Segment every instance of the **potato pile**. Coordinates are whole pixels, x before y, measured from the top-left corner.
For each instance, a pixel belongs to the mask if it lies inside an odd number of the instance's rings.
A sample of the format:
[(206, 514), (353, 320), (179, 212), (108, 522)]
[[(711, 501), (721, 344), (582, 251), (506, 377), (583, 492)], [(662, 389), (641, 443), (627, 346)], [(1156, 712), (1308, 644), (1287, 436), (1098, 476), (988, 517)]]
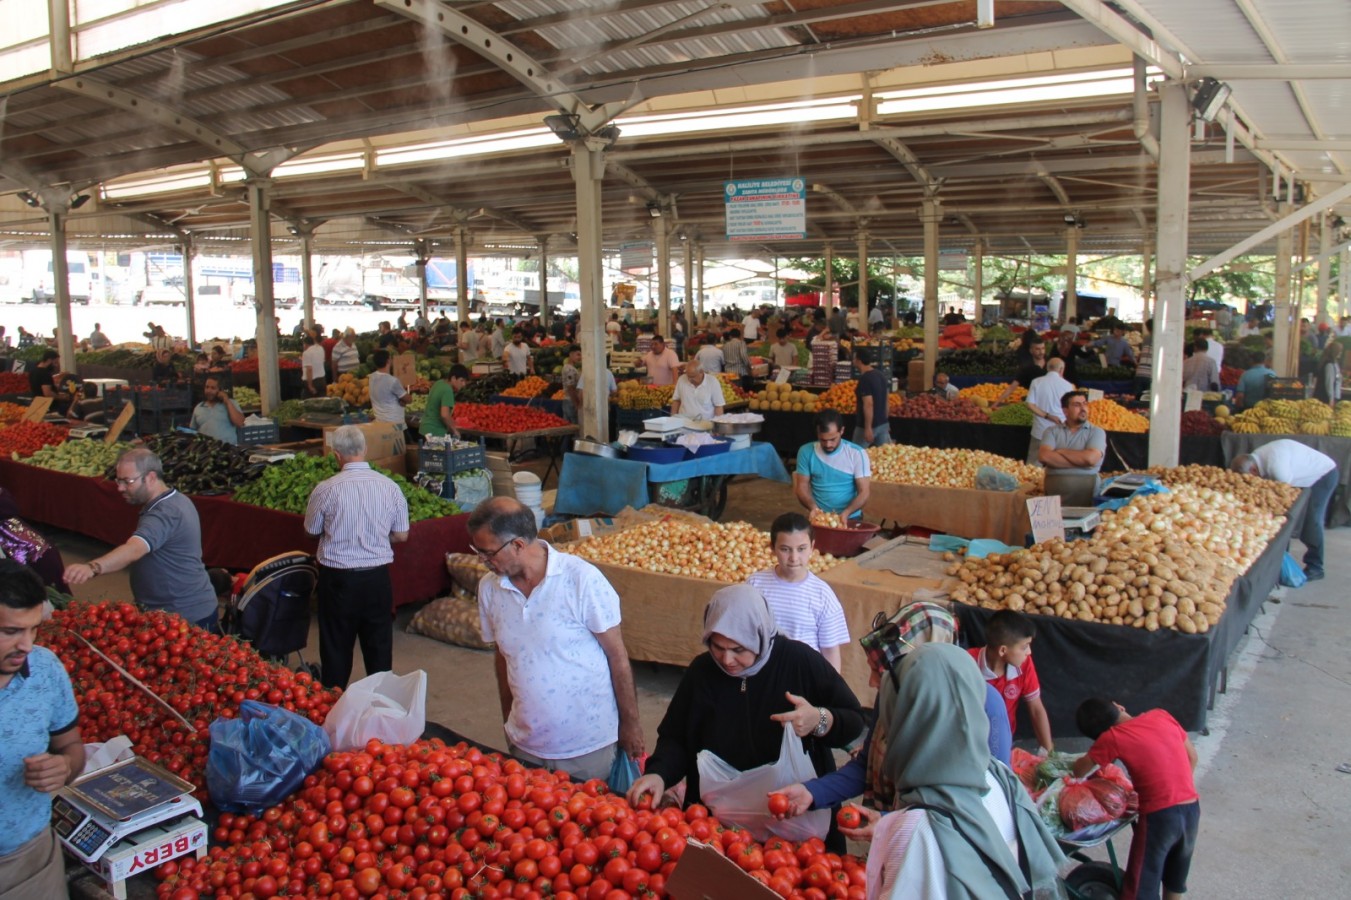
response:
[[(654, 521), (558, 547), (590, 561), (622, 566), (660, 573), (700, 578), (730, 583), (740, 582), (755, 572), (772, 567), (775, 561), (771, 550), (769, 534), (745, 522), (696, 524), (677, 521)], [(814, 550), (810, 565), (812, 572), (819, 574), (843, 561)]]
[(1103, 512), (1103, 520), (1091, 539), (1067, 542), (1054, 539), (1025, 551), (957, 562), (947, 570), (961, 582), (952, 592), (952, 600), (991, 609), (1007, 609), (1155, 630), (1168, 627), (1190, 634), (1205, 633), (1220, 620), (1232, 582), (1255, 560), (1283, 524), (1283, 516), (1253, 515), (1250, 504), (1228, 493), (1181, 483), (1170, 493), (1136, 498), (1117, 512)]
[(1300, 495), (1300, 489), (1284, 483), (1216, 467), (1200, 465), (1187, 465), (1172, 468), (1154, 467), (1146, 470), (1145, 474), (1155, 477), (1170, 488), (1180, 485), (1192, 485), (1229, 493), (1245, 504), (1255, 513), (1264, 513), (1275, 516), (1283, 516)]
[(975, 488), (977, 471), (982, 466), (988, 466), (1011, 474), (1021, 483), (1031, 484), (1039, 491), (1043, 482), (1044, 470), (1016, 460), (977, 450), (928, 448), (899, 444), (889, 444), (868, 450), (872, 468), (872, 479), (877, 482), (969, 489)]

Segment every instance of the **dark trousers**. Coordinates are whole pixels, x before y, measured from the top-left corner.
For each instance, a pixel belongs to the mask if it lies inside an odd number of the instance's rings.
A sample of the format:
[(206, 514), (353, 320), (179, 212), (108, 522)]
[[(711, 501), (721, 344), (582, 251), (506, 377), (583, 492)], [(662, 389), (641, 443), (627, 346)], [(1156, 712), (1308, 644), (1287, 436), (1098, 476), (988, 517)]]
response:
[(1324, 525), (1329, 503), (1340, 481), (1340, 472), (1335, 466), (1311, 486), (1305, 516), (1298, 536), (1306, 547), (1304, 562), (1306, 571), (1323, 572)]
[(346, 688), (351, 674), (354, 642), (359, 639), (367, 675), (392, 670), (393, 614), (392, 588), (388, 565), (364, 569), (337, 569), (320, 565), (318, 578), (321, 681), (327, 687)]

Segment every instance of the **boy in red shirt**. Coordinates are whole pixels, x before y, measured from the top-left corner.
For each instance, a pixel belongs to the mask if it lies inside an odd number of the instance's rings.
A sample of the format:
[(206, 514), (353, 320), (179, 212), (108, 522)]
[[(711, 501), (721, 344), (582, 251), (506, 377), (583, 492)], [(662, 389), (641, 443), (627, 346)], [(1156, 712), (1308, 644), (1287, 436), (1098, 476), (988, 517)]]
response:
[(1073, 776), (1082, 778), (1097, 767), (1119, 760), (1127, 769), (1139, 798), (1139, 818), (1135, 824), (1120, 900), (1157, 900), (1161, 896), (1175, 900), (1183, 896), (1199, 827), (1199, 801), (1192, 774), (1198, 759), (1193, 744), (1178, 722), (1167, 711), (1154, 709), (1133, 717), (1119, 704), (1098, 698), (1086, 699), (1076, 710), (1076, 722), (1081, 732), (1095, 741), (1087, 753), (1075, 763)]
[(1020, 697), (1027, 707), (1034, 734), (1039, 744), (1049, 753), (1054, 749), (1048, 715), (1040, 698), (1041, 688), (1031, 656), (1031, 645), (1036, 628), (1028, 616), (1009, 610), (1001, 610), (993, 615), (986, 625), (986, 647), (968, 650), (979, 666), (983, 677), (1002, 696), (1007, 709), (1011, 731), (1016, 732), (1017, 707)]

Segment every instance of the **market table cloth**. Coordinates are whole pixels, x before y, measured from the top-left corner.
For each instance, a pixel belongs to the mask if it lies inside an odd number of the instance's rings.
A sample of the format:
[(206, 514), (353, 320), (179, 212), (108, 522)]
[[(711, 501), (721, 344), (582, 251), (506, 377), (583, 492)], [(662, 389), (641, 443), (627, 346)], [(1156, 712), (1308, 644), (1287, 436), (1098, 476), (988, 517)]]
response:
[[(124, 501), (111, 481), (63, 473), (0, 458), (0, 483), (12, 492), (23, 518), (80, 533), (112, 545), (122, 544), (135, 529), (139, 511)], [(303, 516), (235, 502), (227, 497), (189, 495), (201, 519), (204, 564), (245, 571), (279, 553), (298, 550), (313, 554), (318, 542), (303, 531)], [(443, 560), (447, 552), (468, 552), (467, 514), (413, 523), (408, 541), (394, 546), (394, 563), (391, 573), (395, 606), (443, 595), (449, 592), (450, 580)]]
[(869, 499), (863, 510), (864, 517), (874, 522), (883, 520), (927, 529), (970, 539), (991, 538), (1016, 547), (1024, 547), (1030, 526), (1026, 504), (1030, 489), (1023, 485), (1017, 491), (1006, 492), (885, 483), (873, 479)]
[(621, 459), (612, 459), (576, 453), (565, 454), (560, 474), (554, 510), (556, 514), (587, 516), (599, 513), (614, 516), (626, 507), (641, 508), (652, 502), (648, 485), (673, 482), (708, 475), (733, 475), (750, 474), (785, 483), (791, 480), (773, 445), (754, 441), (748, 448), (667, 465), (660, 465)]
[[(1080, 701), (1094, 695), (1119, 702), (1132, 714), (1159, 707), (1169, 711), (1188, 732), (1205, 729), (1208, 710), (1226, 671), (1229, 656), (1278, 581), (1281, 562), (1296, 522), (1302, 517), (1308, 494), (1305, 490), (1290, 509), (1285, 524), (1246, 573), (1236, 580), (1227, 598), (1224, 616), (1206, 634), (1192, 635), (1169, 629), (1155, 631), (1041, 615), (1030, 615), (1037, 629), (1033, 644), (1033, 654), (1054, 737), (1080, 737), (1073, 716)], [(953, 604), (964, 640), (972, 646), (984, 645), (985, 625), (995, 611), (962, 604)], [(1017, 736), (1032, 737), (1028, 715), (1020, 709)]]
[(1329, 526), (1338, 527), (1351, 524), (1351, 438), (1323, 435), (1291, 434), (1242, 434), (1231, 432), (1225, 432), (1220, 436), (1224, 462), (1218, 464), (1227, 466), (1235, 457), (1251, 452), (1258, 447), (1275, 440), (1290, 439), (1322, 452), (1337, 463), (1339, 471), (1339, 482), (1338, 489), (1329, 505), (1326, 522)]

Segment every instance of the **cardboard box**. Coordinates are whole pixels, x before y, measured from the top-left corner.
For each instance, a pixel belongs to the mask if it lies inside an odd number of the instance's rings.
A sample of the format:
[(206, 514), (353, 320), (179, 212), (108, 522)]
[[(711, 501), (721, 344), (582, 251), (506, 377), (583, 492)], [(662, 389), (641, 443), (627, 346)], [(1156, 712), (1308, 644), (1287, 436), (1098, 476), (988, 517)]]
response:
[[(403, 427), (394, 423), (380, 422), (356, 425), (363, 432), (367, 445), (367, 460), (373, 462), (396, 456), (400, 457), (400, 470), (406, 471), (402, 458), (407, 451)], [(339, 425), (324, 427), (322, 436), (325, 455), (331, 452), (332, 434)]]
[(411, 352), (395, 355), (392, 361), (392, 373), (400, 382), (406, 388), (417, 380), (416, 364), (417, 360), (416, 354)]
[(562, 522), (541, 530), (540, 537), (553, 544), (562, 544), (584, 539), (596, 534), (604, 534), (615, 530), (614, 519), (606, 517), (582, 518)]
[(666, 893), (675, 900), (776, 900), (779, 895), (741, 869), (738, 865), (709, 846), (693, 839), (687, 839), (687, 846), (666, 884)]
[(924, 377), (924, 358), (916, 358), (909, 361), (907, 367), (907, 391), (912, 394), (923, 393), (928, 389)]
[(372, 466), (387, 470), (394, 474), (406, 476), (408, 471), (406, 464), (406, 459), (405, 454), (402, 453), (381, 458), (368, 458), (368, 461)]

